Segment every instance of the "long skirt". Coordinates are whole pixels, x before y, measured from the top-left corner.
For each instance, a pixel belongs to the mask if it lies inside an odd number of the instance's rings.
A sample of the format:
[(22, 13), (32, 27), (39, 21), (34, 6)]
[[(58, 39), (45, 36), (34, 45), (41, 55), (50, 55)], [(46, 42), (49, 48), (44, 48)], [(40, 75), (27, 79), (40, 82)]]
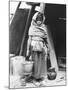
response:
[(45, 56), (44, 52), (34, 51), (32, 51), (32, 60), (34, 61), (33, 72), (33, 77), (37, 79), (41, 78), (46, 76), (47, 72), (47, 61), (45, 59), (46, 56)]

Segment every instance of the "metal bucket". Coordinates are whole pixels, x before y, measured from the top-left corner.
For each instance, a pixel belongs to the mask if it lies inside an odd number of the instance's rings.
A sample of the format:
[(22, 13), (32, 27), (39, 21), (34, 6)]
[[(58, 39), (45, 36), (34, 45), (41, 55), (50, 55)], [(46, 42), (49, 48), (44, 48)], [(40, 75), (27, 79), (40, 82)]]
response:
[(25, 64), (23, 64), (24, 66), (24, 73), (26, 73), (27, 74), (32, 72), (33, 62), (34, 61), (25, 61)]
[(26, 74), (28, 74), (32, 72), (33, 62), (31, 61), (27, 61), (26, 62), (25, 57), (21, 56), (15, 56), (17, 57), (13, 57), (11, 60), (13, 61), (13, 75), (19, 76), (23, 76), (22, 77)]

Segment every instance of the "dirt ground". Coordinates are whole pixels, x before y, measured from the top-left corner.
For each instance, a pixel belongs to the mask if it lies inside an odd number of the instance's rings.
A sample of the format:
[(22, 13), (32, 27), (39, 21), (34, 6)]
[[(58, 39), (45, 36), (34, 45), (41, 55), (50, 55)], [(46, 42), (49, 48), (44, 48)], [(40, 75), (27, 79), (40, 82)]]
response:
[(10, 88), (21, 88), (34, 87), (39, 87), (46, 86), (44, 87), (49, 86), (55, 86), (62, 85), (66, 85), (66, 72), (64, 71), (58, 71), (58, 72), (57, 76), (55, 80), (48, 80), (46, 76), (44, 80), (44, 81), (39, 82), (39, 83), (35, 81), (27, 83), (26, 84), (25, 79), (20, 79), (20, 76), (12, 75), (10, 75)]

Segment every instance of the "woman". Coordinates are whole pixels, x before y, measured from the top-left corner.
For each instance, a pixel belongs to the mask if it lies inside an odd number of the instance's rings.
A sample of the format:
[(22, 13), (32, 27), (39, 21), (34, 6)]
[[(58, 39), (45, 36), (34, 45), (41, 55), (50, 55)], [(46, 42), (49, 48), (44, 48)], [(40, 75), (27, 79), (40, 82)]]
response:
[(29, 35), (27, 49), (27, 56), (29, 56), (30, 50), (31, 48), (31, 53), (32, 59), (34, 62), (33, 71), (32, 75), (33, 77), (36, 81), (40, 81), (43, 80), (44, 76), (45, 78), (47, 68), (46, 67), (47, 54), (48, 50), (47, 35), (46, 27), (44, 23), (45, 18), (43, 14), (39, 12), (35, 13), (35, 14), (32, 19), (31, 25), (29, 29), (29, 34), (28, 32)]

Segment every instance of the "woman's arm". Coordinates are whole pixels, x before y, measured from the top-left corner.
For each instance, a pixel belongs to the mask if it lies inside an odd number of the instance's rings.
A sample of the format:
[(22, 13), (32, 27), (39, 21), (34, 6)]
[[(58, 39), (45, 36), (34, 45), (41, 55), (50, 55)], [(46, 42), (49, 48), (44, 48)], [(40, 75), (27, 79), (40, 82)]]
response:
[(29, 50), (31, 45), (31, 41), (32, 37), (30, 36), (29, 35), (27, 46), (27, 56), (29, 56)]

